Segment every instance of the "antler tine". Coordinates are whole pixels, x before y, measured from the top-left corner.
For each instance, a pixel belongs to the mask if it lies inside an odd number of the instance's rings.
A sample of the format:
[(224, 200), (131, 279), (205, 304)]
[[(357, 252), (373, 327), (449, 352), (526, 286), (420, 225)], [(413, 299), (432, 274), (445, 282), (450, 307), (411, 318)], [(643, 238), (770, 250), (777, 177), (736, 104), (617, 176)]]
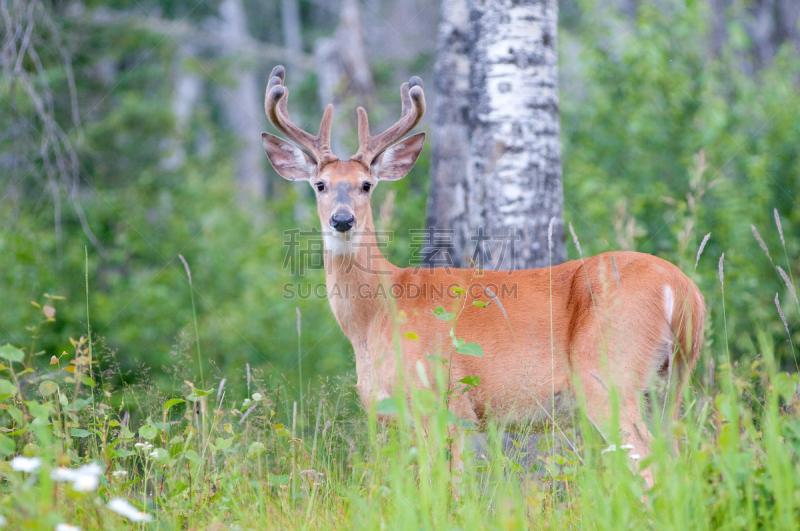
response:
[(289, 89), (283, 85), (285, 77), (285, 68), (279, 65), (274, 68), (270, 76), (265, 97), (265, 110), (268, 118), (273, 125), (290, 140), (294, 142), (311, 154), (320, 166), (338, 159), (330, 150), (330, 142), (333, 111), (333, 105), (329, 104), (326, 108), (321, 122), (319, 134), (315, 137), (292, 123), (288, 111), (288, 103)]
[(408, 83), (401, 84), (401, 118), (392, 126), (382, 133), (373, 137), (369, 135), (369, 124), (367, 112), (362, 107), (358, 107), (358, 128), (359, 150), (351, 159), (369, 165), (376, 156), (411, 130), (418, 124), (424, 114), (426, 107), (422, 80), (418, 76), (413, 76)]

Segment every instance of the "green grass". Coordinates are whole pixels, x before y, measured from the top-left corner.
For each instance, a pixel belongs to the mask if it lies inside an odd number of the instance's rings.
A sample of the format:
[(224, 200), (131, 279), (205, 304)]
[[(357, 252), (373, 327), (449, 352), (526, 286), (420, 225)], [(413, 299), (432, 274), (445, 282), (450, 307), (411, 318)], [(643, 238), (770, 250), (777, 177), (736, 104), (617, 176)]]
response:
[[(477, 451), (466, 451), (463, 469), (455, 480), (449, 468), (448, 425), (456, 421), (444, 406), (443, 376), (429, 389), (417, 390), (410, 402), (388, 400), (377, 405), (387, 412), (397, 412), (397, 424), (386, 428), (375, 421), (375, 413), (355, 407), (351, 381), (321, 382), (306, 390), (303, 417), (284, 380), (250, 381), (251, 396), (234, 397), (220, 381), (207, 390), (176, 379), (176, 391), (168, 397), (145, 385), (109, 391), (89, 377), (89, 341), (83, 336), (47, 370), (35, 371), (35, 341), (26, 352), (11, 346), (2, 347), (3, 369), (0, 452), (7, 457), (0, 465), (3, 477), (0, 510), (10, 529), (52, 529), (61, 521), (89, 529), (279, 529), (508, 529), (581, 527), (603, 529), (797, 528), (800, 503), (800, 426), (797, 376), (776, 371), (768, 336), (760, 334), (760, 357), (747, 364), (720, 364), (711, 384), (709, 374), (698, 376), (686, 392), (680, 418), (668, 428), (680, 440), (680, 456), (672, 456), (670, 440), (657, 427), (652, 456), (640, 465), (653, 467), (657, 485), (647, 493), (624, 450), (606, 451), (620, 440), (605, 441), (580, 414), (575, 429), (565, 428), (563, 437), (543, 437), (533, 455), (502, 450), (502, 426), (489, 424), (487, 442)], [(69, 483), (50, 480), (54, 466), (76, 467), (93, 461), (101, 467), (98, 489), (77, 493)], [(108, 509), (111, 498), (126, 498), (154, 519), (137, 525)], [(42, 467), (32, 473), (13, 470), (9, 461), (15, 454), (40, 458)], [(39, 335), (53, 313), (48, 304), (32, 334)]]

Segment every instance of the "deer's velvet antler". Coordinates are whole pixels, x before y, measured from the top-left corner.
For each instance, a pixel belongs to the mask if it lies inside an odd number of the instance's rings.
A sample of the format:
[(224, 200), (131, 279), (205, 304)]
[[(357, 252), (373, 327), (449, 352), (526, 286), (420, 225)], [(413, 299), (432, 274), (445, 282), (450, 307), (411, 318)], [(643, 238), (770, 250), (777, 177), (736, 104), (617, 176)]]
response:
[(322, 118), (318, 135), (314, 136), (293, 124), (289, 116), (287, 106), (289, 91), (284, 85), (285, 73), (285, 68), (279, 65), (272, 70), (265, 97), (265, 109), (267, 116), (272, 124), (289, 139), (308, 152), (315, 160), (319, 167), (339, 159), (331, 152), (330, 145), (331, 130), (334, 106), (330, 103), (326, 108)]
[(401, 97), (402, 107), (400, 120), (384, 132), (373, 137), (369, 135), (369, 123), (366, 109), (358, 107), (358, 129), (359, 147), (358, 151), (351, 159), (369, 166), (375, 157), (388, 147), (399, 140), (416, 126), (424, 115), (426, 107), (422, 80), (418, 76), (413, 76), (408, 83), (404, 83), (401, 87)]

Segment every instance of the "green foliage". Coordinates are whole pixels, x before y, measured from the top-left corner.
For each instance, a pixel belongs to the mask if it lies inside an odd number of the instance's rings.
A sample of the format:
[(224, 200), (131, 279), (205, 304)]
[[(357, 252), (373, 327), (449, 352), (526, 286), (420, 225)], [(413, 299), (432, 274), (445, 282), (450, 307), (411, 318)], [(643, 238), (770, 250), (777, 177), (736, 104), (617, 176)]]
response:
[[(640, 3), (634, 20), (609, 11), (597, 4), (582, 2), (583, 15), (561, 34), (570, 52), (569, 61), (579, 60), (574, 84), (562, 88), (562, 104), (565, 216), (575, 226), (586, 256), (623, 247), (655, 254), (681, 266), (698, 283), (712, 312), (712, 331), (721, 328), (720, 291), (716, 282), (716, 262), (723, 251), (726, 255), (726, 293), (732, 355), (735, 359), (754, 347), (754, 325), (767, 328), (777, 343), (786, 338), (773, 303), (775, 292), (785, 294), (785, 286), (751, 234), (750, 223), (760, 230), (773, 254), (778, 256), (781, 243), (771, 215), (774, 207), (791, 228), (785, 227), (790, 255), (796, 256), (800, 162), (800, 96), (796, 85), (800, 69), (800, 57), (789, 43), (780, 52), (772, 65), (754, 75), (743, 70), (745, 50), (732, 40), (717, 54), (708, 53), (708, 2), (678, 2), (670, 7), (650, 1)], [(789, 344), (779, 347), (779, 357), (784, 368), (796, 365)], [(704, 234), (712, 235), (695, 272), (695, 253)], [(791, 271), (796, 265), (782, 259), (775, 262)], [(796, 323), (800, 314), (791, 313), (791, 322)], [(800, 339), (793, 324), (794, 343)]]

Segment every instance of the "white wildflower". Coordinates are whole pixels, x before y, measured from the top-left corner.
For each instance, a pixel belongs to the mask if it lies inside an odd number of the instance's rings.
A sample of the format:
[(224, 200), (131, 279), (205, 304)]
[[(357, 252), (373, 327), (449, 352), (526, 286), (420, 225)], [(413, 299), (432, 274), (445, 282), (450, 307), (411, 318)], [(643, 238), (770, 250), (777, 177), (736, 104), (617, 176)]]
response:
[(109, 509), (126, 518), (135, 522), (148, 522), (152, 520), (152, 516), (139, 510), (136, 507), (126, 500), (121, 498), (115, 498), (110, 500), (108, 504)]
[(243, 401), (243, 408), (246, 408), (252, 405), (252, 400), (248, 398)]
[(137, 449), (139, 449), (146, 453), (153, 449), (153, 445), (149, 443), (137, 443), (133, 446)]
[(70, 469), (63, 467), (54, 468), (51, 472), (51, 479), (55, 481), (71, 482), (73, 490), (80, 492), (88, 492), (96, 490), (99, 484), (99, 478), (102, 473), (102, 469), (97, 463), (90, 463), (75, 469)]
[(601, 454), (604, 454), (608, 452), (612, 452), (616, 451), (617, 448), (616, 445), (612, 444), (605, 449), (601, 451)]
[(255, 401), (261, 401), (263, 400), (263, 396), (259, 393), (254, 393), (252, 396), (252, 400)]
[(640, 455), (638, 454), (630, 454), (629, 457), (634, 460), (638, 460), (640, 459)]
[(627, 445), (621, 445), (620, 448), (622, 450), (630, 450), (634, 449), (634, 446), (629, 444), (625, 444)]
[(60, 523), (55, 526), (55, 531), (81, 531), (81, 528), (77, 526), (65, 523)]
[(30, 458), (23, 456), (16, 456), (10, 461), (10, 465), (12, 470), (30, 473), (35, 472), (41, 465), (41, 459), (34, 457), (35, 458)]
[(51, 471), (50, 477), (54, 481), (74, 481), (76, 475), (74, 470), (63, 467), (57, 467)]
[(98, 487), (99, 483), (99, 479), (97, 476), (87, 475), (80, 475), (72, 485), (73, 490), (77, 492), (88, 492), (95, 491)]
[(120, 479), (125, 478), (127, 474), (127, 471), (123, 470), (117, 470), (112, 472), (112, 476), (115, 478)]
[(7, 521), (5, 517), (1, 515), (0, 516), (0, 527), (4, 527), (7, 523)]
[(158, 450), (154, 450), (148, 454), (149, 457), (154, 458), (158, 458), (159, 454)]

